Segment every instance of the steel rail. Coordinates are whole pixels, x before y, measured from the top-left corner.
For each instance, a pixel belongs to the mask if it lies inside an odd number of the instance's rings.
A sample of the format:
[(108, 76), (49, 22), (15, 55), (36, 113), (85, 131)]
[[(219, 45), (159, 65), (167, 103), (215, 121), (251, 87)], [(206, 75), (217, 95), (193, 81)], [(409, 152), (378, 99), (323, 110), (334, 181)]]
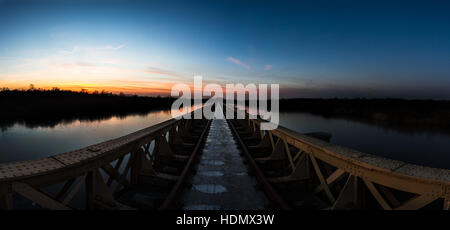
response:
[(159, 209), (161, 210), (165, 210), (170, 209), (172, 205), (184, 183), (187, 178), (188, 173), (192, 166), (200, 148), (203, 143), (204, 140), (211, 123), (211, 120), (208, 120), (208, 122), (205, 128), (202, 132), (188, 161), (177, 181), (175, 185), (172, 188), (169, 194)]
[(232, 130), (234, 135), (238, 142), (248, 161), (255, 173), (258, 181), (261, 183), (266, 194), (271, 201), (278, 206), (283, 210), (289, 210), (290, 208), (288, 204), (284, 201), (278, 193), (267, 180), (262, 171), (258, 166), (255, 161), (252, 157), (247, 148), (233, 124), (229, 121), (227, 120), (228, 125), (230, 126)]

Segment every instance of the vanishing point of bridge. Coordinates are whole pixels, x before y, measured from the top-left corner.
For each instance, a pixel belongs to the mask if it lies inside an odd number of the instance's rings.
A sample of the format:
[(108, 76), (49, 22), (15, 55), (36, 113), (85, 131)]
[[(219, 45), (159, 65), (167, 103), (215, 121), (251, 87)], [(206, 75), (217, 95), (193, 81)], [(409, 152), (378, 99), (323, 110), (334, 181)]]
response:
[(109, 210), (132, 209), (163, 209), (210, 210), (237, 209), (241, 210), (272, 209), (450, 209), (450, 170), (430, 168), (388, 159), (331, 144), (324, 140), (308, 135), (300, 134), (283, 127), (268, 131), (260, 130), (261, 119), (249, 119), (246, 113), (246, 119), (172, 119), (125, 136), (74, 151), (36, 160), (0, 164), (0, 209), (102, 209)]

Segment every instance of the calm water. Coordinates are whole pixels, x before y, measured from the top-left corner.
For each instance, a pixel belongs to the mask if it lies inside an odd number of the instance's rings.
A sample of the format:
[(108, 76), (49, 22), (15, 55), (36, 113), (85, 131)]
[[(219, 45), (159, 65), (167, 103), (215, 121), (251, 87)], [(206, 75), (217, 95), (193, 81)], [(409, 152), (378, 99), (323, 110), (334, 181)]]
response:
[(171, 119), (170, 110), (159, 111), (151, 112), (145, 115), (132, 115), (124, 117), (113, 117), (108, 119), (95, 121), (75, 121), (65, 124), (59, 124), (52, 128), (28, 128), (22, 125), (15, 125), (0, 133), (0, 162), (9, 162), (13, 161), (35, 159), (69, 151), (85, 147), (94, 144), (119, 137), (161, 122)]
[(418, 133), (411, 133), (401, 132), (351, 120), (339, 119), (328, 119), (320, 116), (304, 113), (289, 112), (280, 114), (280, 125), (289, 128), (298, 132), (319, 132), (317, 131), (327, 132), (332, 134), (331, 143), (346, 146), (360, 151), (420, 165), (424, 165), (441, 168), (446, 168), (450, 169), (450, 136), (444, 134), (440, 134), (428, 132)]
[[(339, 119), (326, 119), (322, 117), (305, 113), (280, 113), (280, 124), (298, 132), (315, 132), (319, 131), (332, 133), (331, 143), (347, 146), (365, 152), (418, 164), (450, 169), (450, 136), (433, 133), (424, 133), (418, 134), (404, 133), (354, 121)], [(0, 133), (0, 162), (7, 162), (40, 158), (76, 149), (118, 137), (161, 122), (171, 118), (170, 111), (159, 111), (141, 115), (131, 115), (124, 118), (114, 117), (108, 119), (96, 121), (75, 121), (64, 124), (60, 124), (52, 128), (28, 128), (22, 125), (15, 125)]]

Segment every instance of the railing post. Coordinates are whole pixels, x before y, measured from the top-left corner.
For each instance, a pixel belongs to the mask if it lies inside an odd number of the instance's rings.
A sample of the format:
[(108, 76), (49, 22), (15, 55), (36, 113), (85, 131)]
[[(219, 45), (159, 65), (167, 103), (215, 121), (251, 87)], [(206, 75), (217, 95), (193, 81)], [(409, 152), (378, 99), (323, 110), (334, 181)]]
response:
[(348, 179), (335, 202), (333, 205), (332, 209), (361, 209), (365, 207), (365, 194), (364, 187), (362, 183), (361, 179), (354, 175), (349, 175)]
[(130, 171), (130, 181), (132, 185), (134, 185), (138, 183), (139, 167), (141, 164), (141, 157), (139, 156), (143, 155), (144, 151), (140, 148), (137, 149), (131, 152), (130, 159), (132, 161), (130, 165), (131, 166)]
[(13, 205), (12, 194), (13, 192), (10, 184), (0, 184), (0, 210), (11, 210)]
[(101, 209), (112, 209), (117, 208), (117, 204), (109, 188), (105, 182), (103, 177), (99, 170), (100, 169), (95, 169), (87, 173), (85, 181), (86, 181), (86, 210)]
[(174, 145), (182, 145), (183, 143), (183, 142), (176, 129), (176, 126), (172, 127), (169, 131), (169, 144), (173, 146)]
[(93, 171), (89, 171), (86, 176), (85, 181), (85, 187), (86, 195), (85, 199), (86, 203), (86, 210), (93, 210), (94, 208), (94, 201), (95, 197), (94, 190), (94, 175)]
[(131, 171), (131, 184), (137, 184), (141, 183), (140, 178), (141, 175), (156, 175), (156, 173), (154, 172), (152, 167), (148, 165), (149, 163), (145, 155), (145, 152), (140, 148), (134, 153), (135, 155), (135, 160), (132, 166)]
[(450, 210), (450, 197), (446, 197), (444, 200), (444, 206), (443, 210)]

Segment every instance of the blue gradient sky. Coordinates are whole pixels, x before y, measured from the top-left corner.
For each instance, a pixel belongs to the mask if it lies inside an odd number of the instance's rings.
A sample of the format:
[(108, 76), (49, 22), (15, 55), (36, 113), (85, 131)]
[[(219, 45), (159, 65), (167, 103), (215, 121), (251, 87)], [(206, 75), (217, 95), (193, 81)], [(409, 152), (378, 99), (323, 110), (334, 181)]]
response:
[(0, 87), (25, 88), (31, 83), (43, 88), (56, 87), (78, 90), (83, 89), (145, 94), (166, 94), (173, 83), (192, 83), (193, 74), (203, 75), (205, 82), (232, 83), (280, 83), (282, 97), (367, 97), (450, 98), (450, 4), (444, 1), (385, 1), (298, 1), (294, 2), (248, 1), (209, 1), (192, 3), (169, 1), (0, 1)]

